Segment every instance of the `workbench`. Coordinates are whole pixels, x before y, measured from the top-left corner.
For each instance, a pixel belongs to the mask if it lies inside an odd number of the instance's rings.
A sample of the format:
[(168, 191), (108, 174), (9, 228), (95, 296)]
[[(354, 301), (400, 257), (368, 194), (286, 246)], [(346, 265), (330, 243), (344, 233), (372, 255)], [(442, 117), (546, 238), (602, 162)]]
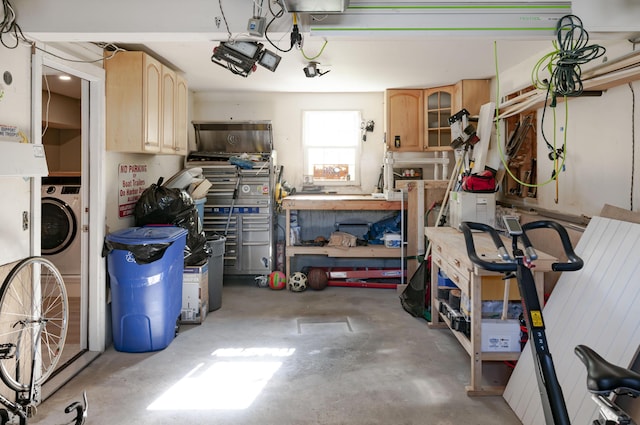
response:
[(282, 201), (282, 206), (286, 213), (286, 238), (285, 261), (287, 281), (291, 270), (291, 258), (300, 255), (321, 255), (330, 257), (353, 258), (401, 258), (405, 248), (389, 248), (383, 245), (377, 245), (359, 246), (346, 248), (327, 246), (296, 246), (291, 243), (291, 210), (350, 211), (401, 211), (404, 207), (404, 201), (400, 200), (387, 201), (386, 199), (374, 197), (370, 195), (293, 195), (285, 197)]
[[(474, 265), (468, 257), (463, 233), (450, 227), (425, 227), (425, 233), (431, 244), (432, 265), (431, 272), (431, 318), (430, 327), (449, 327), (457, 339), (470, 356), (470, 384), (466, 387), (467, 395), (502, 395), (505, 386), (482, 386), (483, 374), (482, 370), (483, 362), (492, 361), (516, 361), (519, 357), (521, 352), (488, 351), (483, 352), (481, 348), (482, 334), (482, 316), (483, 284), (495, 283), (502, 274), (483, 270)], [(470, 329), (470, 338), (460, 331), (454, 330), (450, 318), (440, 312), (441, 302), (437, 296), (438, 271), (442, 269), (464, 295), (468, 295), (470, 307), (469, 321)], [(532, 270), (539, 300), (544, 306), (544, 273), (550, 271), (552, 263), (557, 262), (557, 258), (537, 250), (538, 257)], [(483, 232), (474, 232), (474, 242), (477, 254), (488, 261), (499, 260), (497, 249), (488, 234)], [(508, 292), (517, 291), (517, 282), (513, 278), (509, 284)], [(511, 240), (503, 238), (504, 246), (511, 254)], [(500, 281), (503, 293), (506, 282)]]

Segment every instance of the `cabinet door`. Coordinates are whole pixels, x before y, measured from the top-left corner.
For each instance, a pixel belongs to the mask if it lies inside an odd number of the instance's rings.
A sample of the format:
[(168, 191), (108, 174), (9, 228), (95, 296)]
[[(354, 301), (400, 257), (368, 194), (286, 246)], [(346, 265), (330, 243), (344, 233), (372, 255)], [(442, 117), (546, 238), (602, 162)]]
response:
[(174, 153), (175, 139), (175, 126), (176, 112), (175, 108), (176, 102), (176, 92), (177, 88), (175, 72), (163, 66), (162, 71), (162, 117), (161, 126), (162, 130), (161, 137), (161, 153)]
[(425, 138), (426, 142), (425, 150), (432, 150), (436, 151), (443, 150), (451, 150), (451, 132), (448, 120), (452, 113), (452, 102), (453, 86), (440, 87), (424, 90), (425, 103), (424, 114), (424, 119), (426, 122)]
[(485, 79), (481, 80), (461, 80), (454, 86), (454, 90), (452, 102), (452, 115), (463, 109), (467, 110), (471, 116), (478, 116), (482, 105), (490, 101), (490, 81)]
[(187, 136), (188, 132), (188, 88), (186, 80), (181, 76), (177, 74), (176, 106), (175, 133), (175, 142), (174, 146), (176, 154), (182, 155), (186, 155), (188, 150), (188, 140)]
[(389, 150), (394, 151), (423, 151), (423, 111), (424, 99), (422, 90), (407, 90), (393, 89), (386, 92), (387, 126), (386, 142)]
[(156, 152), (160, 150), (162, 116), (161, 111), (162, 75), (162, 66), (160, 62), (144, 54), (143, 94), (144, 104), (143, 102), (144, 120), (144, 142), (143, 151)]

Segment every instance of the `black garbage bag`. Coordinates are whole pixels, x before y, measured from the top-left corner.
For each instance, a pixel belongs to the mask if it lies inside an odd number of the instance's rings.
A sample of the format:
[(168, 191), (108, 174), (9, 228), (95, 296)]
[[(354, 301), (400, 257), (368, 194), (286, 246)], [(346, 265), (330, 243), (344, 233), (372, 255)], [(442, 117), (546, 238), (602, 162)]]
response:
[(161, 176), (157, 183), (151, 184), (141, 195), (134, 208), (135, 226), (143, 226), (149, 224), (173, 224), (174, 219), (188, 210), (195, 205), (190, 196), (185, 192), (179, 189), (169, 188), (162, 186), (163, 179)]
[(431, 276), (430, 265), (430, 256), (423, 260), (419, 267), (411, 278), (407, 286), (403, 292), (399, 297), (404, 310), (415, 317), (426, 318), (426, 313), (429, 307), (427, 300), (430, 299), (430, 280)]
[(112, 250), (123, 250), (131, 252), (135, 260), (136, 264), (140, 265), (152, 263), (161, 259), (166, 251), (171, 245), (171, 243), (138, 244), (125, 244), (113, 241), (105, 240), (103, 246), (102, 257), (106, 257)]
[(191, 196), (184, 191), (179, 189), (162, 186), (163, 177), (160, 177), (157, 183), (151, 184), (141, 195), (134, 208), (135, 226), (160, 225), (171, 225), (181, 227), (188, 231), (184, 255), (184, 265), (189, 266), (201, 264), (209, 257), (209, 249), (206, 243), (206, 237), (201, 225), (195, 204)]

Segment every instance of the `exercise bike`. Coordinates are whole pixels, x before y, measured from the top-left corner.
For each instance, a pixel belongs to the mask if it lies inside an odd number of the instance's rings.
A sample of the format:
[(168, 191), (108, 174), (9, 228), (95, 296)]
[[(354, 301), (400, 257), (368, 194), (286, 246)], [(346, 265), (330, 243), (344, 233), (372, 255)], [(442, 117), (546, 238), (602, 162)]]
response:
[[(558, 232), (567, 261), (552, 264), (552, 271), (575, 271), (582, 268), (584, 262), (574, 251), (566, 230), (558, 222), (544, 220), (528, 223), (521, 226), (516, 216), (504, 216), (503, 220), (512, 243), (512, 254), (508, 253), (498, 232), (487, 224), (471, 222), (463, 222), (460, 227), (464, 235), (467, 252), (470, 259), (478, 267), (491, 271), (503, 273), (510, 278), (516, 277), (522, 299), (523, 311), (528, 332), (530, 345), (537, 370), (536, 376), (541, 397), (546, 425), (570, 425), (570, 421), (561, 387), (556, 374), (553, 361), (546, 338), (544, 320), (531, 269), (533, 261), (537, 259), (537, 255), (528, 237), (526, 232), (534, 229), (549, 228)], [(640, 396), (640, 374), (628, 369), (611, 364), (586, 345), (577, 345), (574, 352), (587, 368), (587, 388), (598, 407), (599, 417), (592, 425), (636, 425), (632, 418), (609, 398), (610, 393), (635, 397)], [(476, 251), (472, 231), (479, 231), (488, 233), (497, 248), (500, 261), (493, 262), (480, 258)], [(518, 245), (518, 238), (522, 241), (523, 250)]]

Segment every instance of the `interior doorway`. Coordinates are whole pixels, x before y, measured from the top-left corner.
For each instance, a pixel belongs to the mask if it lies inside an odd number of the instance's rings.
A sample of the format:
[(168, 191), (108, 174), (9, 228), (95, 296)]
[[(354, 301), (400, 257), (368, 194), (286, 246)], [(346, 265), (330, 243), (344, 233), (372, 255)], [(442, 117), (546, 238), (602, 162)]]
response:
[[(105, 234), (103, 160), (105, 155), (104, 124), (105, 115), (104, 70), (93, 60), (84, 61), (68, 52), (62, 52), (52, 47), (37, 48), (32, 58), (33, 116), (32, 131), (34, 142), (44, 144), (50, 173), (34, 191), (32, 202), (41, 204), (44, 197), (57, 199), (69, 207), (61, 213), (60, 222), (64, 223), (63, 216), (67, 213), (75, 218), (75, 232), (74, 237), (76, 254), (65, 256), (64, 249), (58, 252), (45, 241), (43, 210), (34, 220), (32, 244), (37, 247), (35, 254), (46, 255), (49, 248), (61, 270), (69, 294), (70, 308), (69, 331), (62, 358), (56, 371), (42, 387), (41, 394), (43, 401), (105, 350), (106, 342), (106, 282), (104, 260), (100, 255)], [(67, 75), (70, 79), (65, 81), (59, 79), (59, 75)], [(50, 207), (62, 209), (66, 207), (58, 205)], [(74, 218), (67, 219), (73, 224)]]
[(75, 75), (47, 66), (43, 66), (42, 79), (42, 141), (46, 155), (49, 175), (42, 179), (41, 190), (42, 194), (41, 215), (41, 254), (51, 260), (62, 274), (67, 291), (69, 302), (69, 320), (67, 336), (62, 356), (57, 368), (65, 368), (77, 357), (87, 350), (88, 300), (81, 295), (88, 293), (81, 287), (87, 283), (86, 274), (88, 269), (83, 263), (86, 259), (86, 239), (82, 236), (88, 229), (87, 223), (84, 188), (89, 182), (83, 170), (89, 165), (83, 163), (83, 127), (87, 127), (89, 123), (83, 122), (83, 108), (88, 107), (88, 102), (82, 99), (82, 85), (86, 83)]

